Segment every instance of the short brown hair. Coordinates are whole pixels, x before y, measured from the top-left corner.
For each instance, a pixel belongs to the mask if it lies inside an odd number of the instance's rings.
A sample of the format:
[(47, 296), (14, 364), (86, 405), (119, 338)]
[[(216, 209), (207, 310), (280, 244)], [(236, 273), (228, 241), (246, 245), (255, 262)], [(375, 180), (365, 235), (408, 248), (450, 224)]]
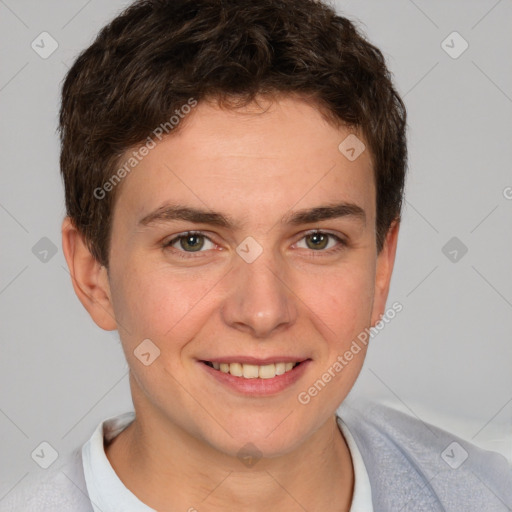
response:
[(96, 192), (113, 174), (123, 153), (144, 141), (178, 109), (192, 98), (198, 101), (214, 98), (222, 105), (235, 97), (241, 106), (252, 101), (259, 95), (305, 94), (314, 98), (319, 108), (336, 124), (360, 128), (372, 155), (377, 195), (377, 216), (376, 227), (377, 247), (380, 251), (391, 223), (400, 216), (407, 163), (405, 106), (395, 90), (382, 53), (363, 36), (348, 19), (337, 14), (332, 7), (314, 0), (144, 0), (135, 2), (101, 30), (92, 45), (81, 53), (69, 71), (63, 84), (60, 117), (61, 151), (60, 165), (65, 187), (67, 213), (86, 240), (92, 253), (99, 262), (107, 267), (112, 214), (118, 187), (99, 199)]

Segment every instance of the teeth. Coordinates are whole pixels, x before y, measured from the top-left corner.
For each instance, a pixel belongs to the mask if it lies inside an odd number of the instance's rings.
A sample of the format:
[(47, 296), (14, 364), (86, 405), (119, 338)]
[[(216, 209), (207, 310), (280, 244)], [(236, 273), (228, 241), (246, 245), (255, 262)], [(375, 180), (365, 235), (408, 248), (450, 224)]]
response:
[(229, 365), (228, 364), (229, 372), (233, 375), (238, 377), (242, 377), (244, 374), (244, 370), (242, 365), (238, 363), (233, 363)]
[(286, 364), (284, 363), (276, 363), (275, 366), (276, 375), (281, 375), (285, 373), (286, 369)]
[[(242, 365), (243, 371), (243, 377), (247, 379), (257, 378), (258, 376), (258, 365), (244, 364)], [(231, 369), (231, 364), (230, 366), (230, 371)]]
[(274, 364), (270, 364), (268, 365), (260, 366), (259, 369), (259, 377), (263, 379), (265, 379), (272, 378), (276, 376), (275, 366)]
[(293, 369), (298, 363), (288, 362), (286, 363), (282, 362), (269, 364), (260, 366), (251, 364), (231, 363), (232, 364), (224, 363), (217, 363), (211, 363), (216, 370), (219, 370), (224, 373), (229, 373), (234, 376), (249, 379), (259, 378), (264, 379), (271, 379), (278, 375), (281, 375)]

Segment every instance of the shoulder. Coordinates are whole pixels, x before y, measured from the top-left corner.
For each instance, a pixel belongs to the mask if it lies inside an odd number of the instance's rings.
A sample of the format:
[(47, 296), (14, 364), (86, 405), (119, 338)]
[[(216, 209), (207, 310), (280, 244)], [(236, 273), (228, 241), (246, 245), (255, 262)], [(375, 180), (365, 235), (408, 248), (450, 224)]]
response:
[(81, 449), (76, 449), (73, 453), (61, 461), (57, 466), (49, 468), (42, 473), (32, 474), (22, 479), (0, 502), (0, 512), (56, 512), (94, 512), (88, 495), (83, 472)]
[(462, 506), (465, 512), (498, 511), (510, 511), (512, 504), (512, 466), (502, 454), (482, 449), (446, 431), (415, 417), (375, 402), (367, 401), (359, 402), (352, 399), (343, 403), (338, 410), (339, 417), (347, 425), (357, 444), (369, 475), (374, 503), (380, 510), (427, 511), (460, 511)]

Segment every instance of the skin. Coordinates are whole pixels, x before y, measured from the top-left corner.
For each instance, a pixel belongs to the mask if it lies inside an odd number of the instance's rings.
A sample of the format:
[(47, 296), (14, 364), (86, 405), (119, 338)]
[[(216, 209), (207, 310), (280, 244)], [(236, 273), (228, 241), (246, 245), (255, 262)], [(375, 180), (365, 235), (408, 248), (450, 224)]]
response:
[[(83, 239), (68, 218), (63, 223), (63, 247), (77, 295), (95, 322), (104, 330), (118, 329), (130, 370), (130, 385), (137, 419), (106, 447), (106, 455), (122, 482), (142, 501), (156, 510), (349, 511), (355, 481), (350, 453), (335, 420), (335, 411), (351, 389), (361, 369), (366, 352), (363, 348), (307, 406), (298, 402), (298, 393), (306, 391), (349, 347), (360, 332), (377, 322), (384, 312), (395, 257), (399, 224), (392, 223), (383, 249), (377, 254), (375, 231), (376, 199), (371, 156), (368, 148), (352, 163), (337, 148), (353, 129), (337, 128), (326, 122), (313, 104), (291, 95), (267, 103), (261, 101), (236, 111), (203, 102), (192, 110), (181, 130), (159, 143), (123, 181), (114, 209), (108, 271), (91, 256)], [(262, 357), (291, 355), (310, 360), (302, 377), (287, 389), (267, 397), (244, 396), (215, 381), (199, 361), (236, 355)], [(138, 221), (164, 204), (174, 203), (223, 213), (241, 225), (235, 229), (176, 220), (141, 225)], [(356, 204), (365, 211), (365, 220), (350, 215), (301, 225), (281, 223), (283, 217), (297, 211), (343, 201)], [(199, 253), (175, 241), (173, 247), (163, 247), (166, 242), (191, 230), (201, 231), (206, 237)], [(264, 251), (253, 263), (246, 263), (235, 250), (248, 235), (254, 238)], [(146, 367), (133, 353), (143, 339), (150, 339), (160, 349), (160, 356)], [(242, 464), (236, 453), (249, 442), (263, 455), (251, 468)], [(333, 234), (346, 241), (346, 246), (331, 238), (318, 250), (306, 232), (316, 229)]]

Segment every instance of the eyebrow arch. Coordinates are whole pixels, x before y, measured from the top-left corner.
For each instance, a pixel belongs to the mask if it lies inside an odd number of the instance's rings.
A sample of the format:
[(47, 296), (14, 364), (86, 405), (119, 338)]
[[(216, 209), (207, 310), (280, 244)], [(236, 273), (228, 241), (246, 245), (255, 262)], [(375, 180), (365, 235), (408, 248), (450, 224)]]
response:
[(176, 220), (183, 220), (198, 224), (202, 223), (225, 228), (238, 229), (239, 225), (232, 220), (231, 217), (219, 213), (186, 206), (166, 204), (143, 217), (138, 223), (139, 225), (146, 226), (159, 222), (164, 222)]
[[(182, 220), (199, 224), (208, 224), (233, 230), (239, 230), (242, 226), (233, 220), (230, 216), (215, 212), (179, 205), (172, 205), (166, 204), (143, 217), (137, 224), (145, 226), (160, 222), (166, 222), (176, 220)], [(346, 217), (351, 217), (365, 224), (366, 222), (366, 214), (363, 208), (353, 203), (342, 202), (340, 203), (330, 204), (292, 212), (282, 217), (281, 224), (288, 224), (292, 225), (309, 224), (332, 219)]]
[(309, 209), (299, 210), (283, 217), (281, 223), (288, 223), (292, 225), (308, 224), (331, 219), (347, 217), (356, 219), (364, 224), (366, 223), (366, 214), (364, 209), (353, 203), (342, 202), (339, 203), (316, 207)]

